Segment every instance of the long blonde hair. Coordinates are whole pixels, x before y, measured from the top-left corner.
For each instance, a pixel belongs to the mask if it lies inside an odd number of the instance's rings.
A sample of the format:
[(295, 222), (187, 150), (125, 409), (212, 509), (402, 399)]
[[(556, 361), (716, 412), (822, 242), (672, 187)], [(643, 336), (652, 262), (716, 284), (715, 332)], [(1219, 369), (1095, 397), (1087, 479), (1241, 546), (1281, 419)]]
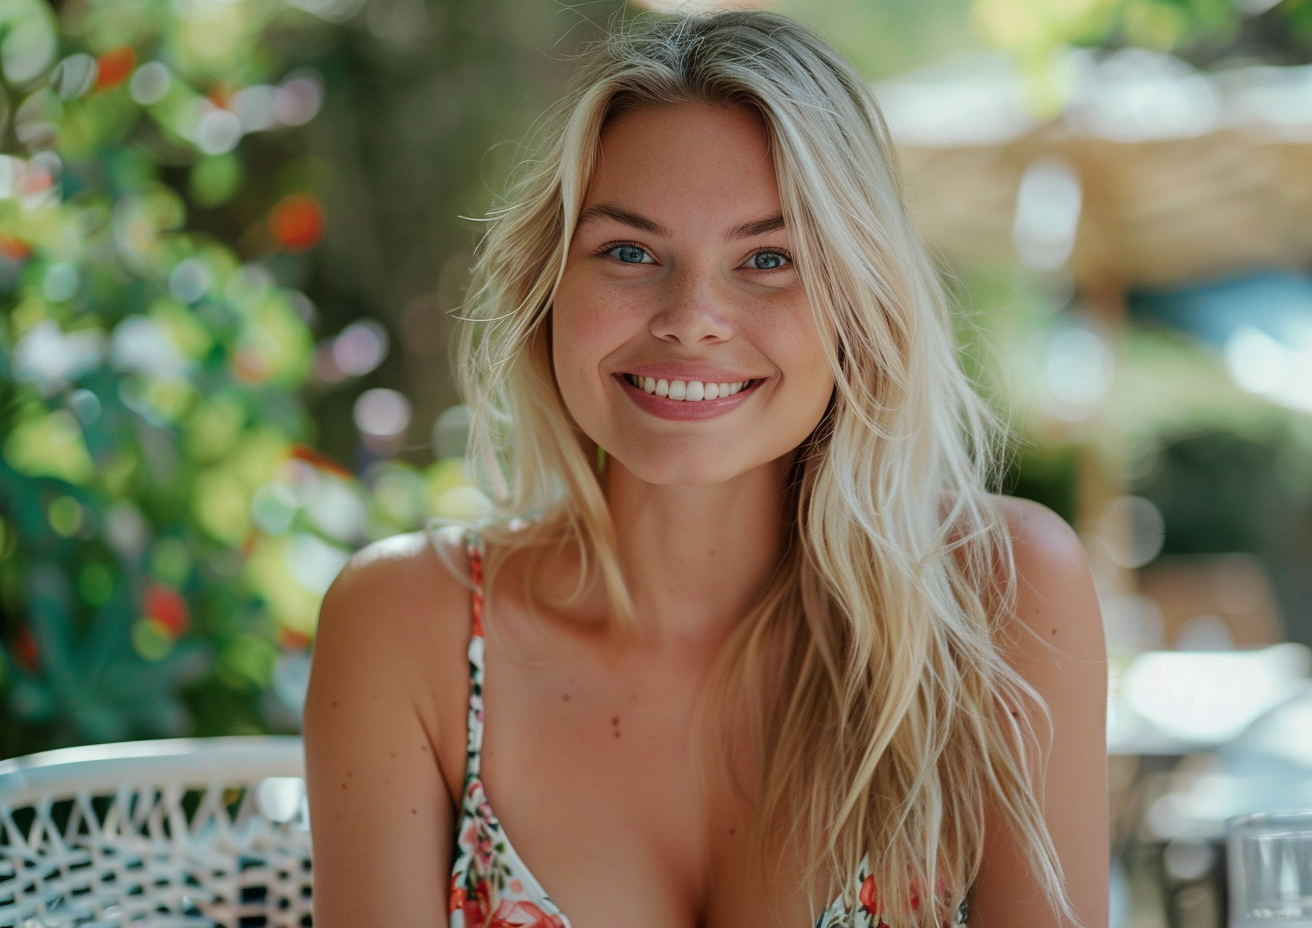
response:
[(944, 290), (906, 215), (887, 131), (867, 83), (820, 37), (788, 19), (759, 11), (706, 16), (645, 16), (618, 29), (584, 58), (567, 95), (542, 124), (539, 151), (526, 160), (482, 241), (457, 343), (459, 382), (472, 409), (471, 461), (505, 517), (531, 515), (529, 531), (488, 531), (502, 549), (554, 542), (576, 544), (589, 576), (601, 576), (620, 626), (633, 624), (633, 609), (617, 559), (614, 530), (593, 462), (596, 446), (572, 423), (556, 386), (550, 355), (549, 313), (607, 120), (621, 110), (694, 101), (751, 107), (765, 120), (797, 266), (827, 346), (836, 386), (829, 412), (797, 455), (788, 492), (793, 518), (791, 544), (766, 594), (728, 642), (725, 664), (783, 671), (784, 691), (759, 695), (760, 832), (807, 849), (803, 886), (819, 881), (851, 896), (850, 877), (866, 857), (885, 909), (901, 922), (934, 926), (963, 897), (980, 867), (987, 808), (1013, 831), (1055, 909), (1073, 918), (1034, 785), (1041, 753), (1028, 720), (1043, 703), (998, 653), (1003, 619), (1014, 606), (1014, 572), (1008, 531), (986, 489), (996, 467), (999, 428), (960, 367)]

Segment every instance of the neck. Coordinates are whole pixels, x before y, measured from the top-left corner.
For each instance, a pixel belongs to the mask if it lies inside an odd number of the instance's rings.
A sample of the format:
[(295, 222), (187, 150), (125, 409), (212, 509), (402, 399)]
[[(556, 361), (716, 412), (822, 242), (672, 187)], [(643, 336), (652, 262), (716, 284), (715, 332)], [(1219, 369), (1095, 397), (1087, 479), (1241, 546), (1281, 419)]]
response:
[(725, 636), (757, 602), (783, 555), (786, 542), (783, 497), (790, 460), (785, 458), (763, 465), (728, 482), (712, 486), (660, 486), (642, 482), (613, 457), (608, 461), (603, 486), (615, 527), (620, 563), (634, 602), (641, 636), (652, 643)]

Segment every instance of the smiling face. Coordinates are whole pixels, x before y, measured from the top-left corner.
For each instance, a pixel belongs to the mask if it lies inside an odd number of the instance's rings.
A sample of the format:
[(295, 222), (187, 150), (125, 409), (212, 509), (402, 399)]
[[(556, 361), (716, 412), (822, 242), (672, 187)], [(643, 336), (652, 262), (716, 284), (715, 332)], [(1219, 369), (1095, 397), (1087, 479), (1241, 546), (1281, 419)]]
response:
[(581, 429), (642, 481), (665, 485), (711, 485), (788, 456), (817, 426), (834, 388), (823, 343), (792, 257), (765, 126), (758, 115), (747, 108), (690, 102), (626, 112), (610, 120), (602, 134), (597, 167), (586, 196), (551, 313), (553, 366), (566, 407)]

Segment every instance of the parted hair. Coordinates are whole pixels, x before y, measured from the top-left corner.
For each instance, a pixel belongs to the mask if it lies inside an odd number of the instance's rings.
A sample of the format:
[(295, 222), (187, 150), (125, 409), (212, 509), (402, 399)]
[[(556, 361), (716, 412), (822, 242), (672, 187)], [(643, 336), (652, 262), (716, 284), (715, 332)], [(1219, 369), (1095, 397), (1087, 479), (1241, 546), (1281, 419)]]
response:
[(596, 446), (571, 420), (555, 382), (550, 351), (551, 307), (607, 121), (621, 111), (693, 101), (752, 108), (766, 126), (795, 263), (826, 346), (836, 386), (826, 415), (796, 455), (786, 492), (790, 535), (786, 553), (765, 593), (726, 644), (719, 667), (755, 710), (753, 731), (759, 764), (758, 847), (803, 849), (802, 886), (852, 894), (851, 876), (866, 858), (885, 910), (898, 924), (936, 926), (964, 898), (980, 867), (986, 818), (1012, 831), (1055, 909), (1074, 919), (1034, 785), (1040, 773), (1043, 702), (1001, 655), (1016, 584), (1009, 533), (988, 488), (998, 466), (1002, 429), (961, 368), (945, 288), (906, 214), (889, 136), (868, 83), (821, 37), (787, 18), (755, 10), (708, 15), (643, 15), (616, 28), (582, 57), (568, 93), (537, 127), (536, 149), (521, 164), (480, 245), (456, 340), (458, 379), (473, 413), (469, 459), (499, 513), (485, 530), (496, 552), (554, 544), (576, 545), (587, 575), (604, 582), (618, 626), (633, 628), (633, 608), (616, 555), (614, 530), (595, 467)]

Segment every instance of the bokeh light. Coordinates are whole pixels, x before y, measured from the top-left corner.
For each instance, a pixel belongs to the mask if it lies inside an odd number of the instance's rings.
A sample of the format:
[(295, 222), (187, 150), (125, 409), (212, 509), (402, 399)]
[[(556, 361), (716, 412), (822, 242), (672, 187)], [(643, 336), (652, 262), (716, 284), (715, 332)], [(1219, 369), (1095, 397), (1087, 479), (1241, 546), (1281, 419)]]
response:
[(389, 337), (386, 329), (377, 320), (365, 319), (351, 323), (332, 341), (331, 354), (337, 369), (347, 376), (360, 377), (376, 369), (386, 357), (389, 346)]
[(353, 420), (366, 440), (391, 440), (403, 435), (410, 424), (411, 412), (409, 401), (398, 391), (387, 388), (375, 388), (364, 391), (358, 398), (353, 406)]
[(1093, 328), (1082, 325), (1063, 327), (1051, 336), (1045, 357), (1045, 375), (1050, 398), (1049, 408), (1055, 417), (1069, 421), (1079, 421), (1089, 418), (1097, 412), (1111, 385), (1114, 367), (1114, 357), (1105, 337)]
[(97, 60), (97, 75), (95, 85), (97, 90), (105, 91), (116, 87), (131, 76), (136, 64), (136, 52), (131, 46), (124, 46), (101, 53)]
[(129, 84), (129, 92), (133, 100), (139, 104), (147, 106), (157, 103), (163, 99), (169, 90), (172, 83), (172, 75), (167, 66), (157, 60), (143, 63), (133, 74)]
[(274, 239), (283, 247), (290, 251), (303, 251), (313, 247), (322, 238), (325, 220), (322, 208), (314, 198), (303, 194), (292, 194), (280, 200), (270, 213), (269, 227)]

